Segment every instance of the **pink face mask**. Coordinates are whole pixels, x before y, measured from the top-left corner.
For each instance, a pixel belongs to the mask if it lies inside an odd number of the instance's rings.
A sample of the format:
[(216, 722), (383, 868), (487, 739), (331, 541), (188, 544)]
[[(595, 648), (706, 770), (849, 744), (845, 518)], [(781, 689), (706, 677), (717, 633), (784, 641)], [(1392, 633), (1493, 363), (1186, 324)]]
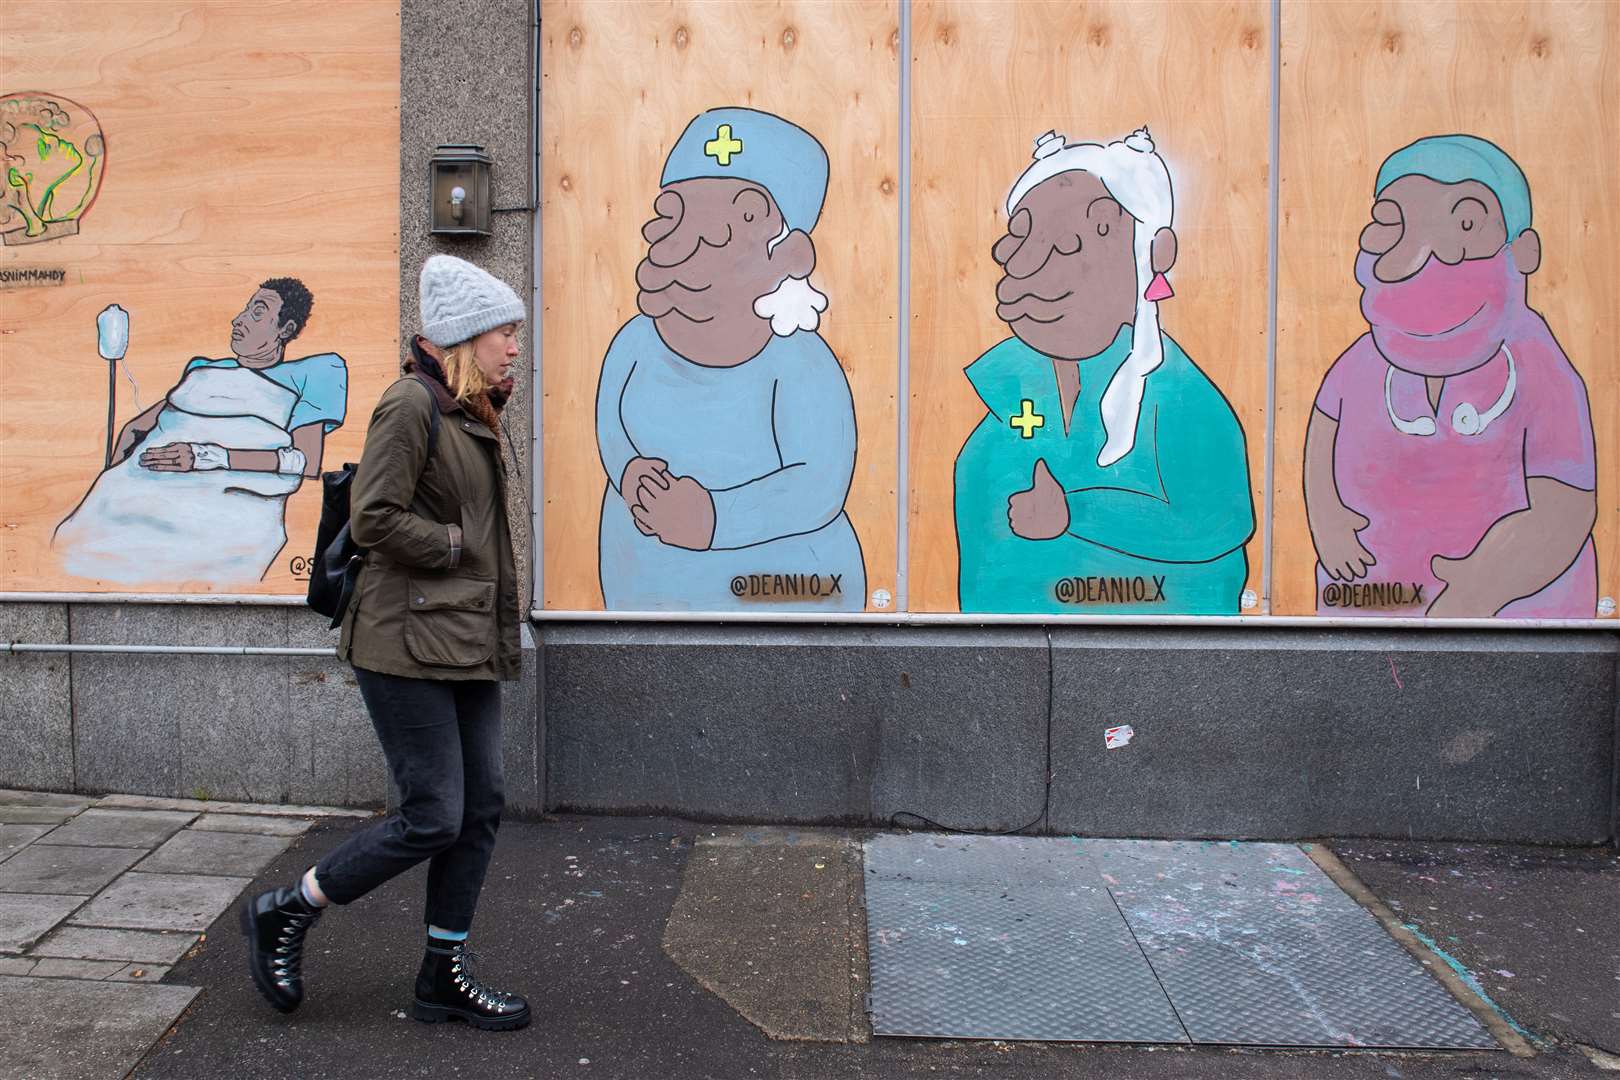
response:
[(1431, 256), (1415, 276), (1394, 283), (1379, 282), (1372, 270), (1377, 256), (1359, 251), (1355, 266), (1356, 279), (1363, 289), (1361, 308), (1379, 352), (1395, 367), (1423, 376), (1442, 377), (1460, 374), (1490, 360), (1500, 348), (1511, 320), (1525, 305), (1525, 281), (1513, 263), (1510, 245), (1505, 245), (1495, 256), (1448, 265)]

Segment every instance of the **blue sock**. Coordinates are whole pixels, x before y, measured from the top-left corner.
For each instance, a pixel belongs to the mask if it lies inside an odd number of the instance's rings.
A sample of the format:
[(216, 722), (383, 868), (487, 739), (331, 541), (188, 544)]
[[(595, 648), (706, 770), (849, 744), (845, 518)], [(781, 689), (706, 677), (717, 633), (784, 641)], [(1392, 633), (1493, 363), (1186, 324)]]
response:
[(468, 931), (452, 931), (429, 925), (427, 934), (431, 938), (454, 942), (466, 941), (468, 935)]

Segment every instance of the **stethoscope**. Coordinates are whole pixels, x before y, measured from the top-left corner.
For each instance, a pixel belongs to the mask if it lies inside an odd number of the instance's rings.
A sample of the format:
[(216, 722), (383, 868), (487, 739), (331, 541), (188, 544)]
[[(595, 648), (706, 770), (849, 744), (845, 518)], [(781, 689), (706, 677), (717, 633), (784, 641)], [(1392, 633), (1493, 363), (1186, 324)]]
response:
[[(1452, 413), (1451, 424), (1454, 431), (1463, 436), (1476, 436), (1482, 434), (1491, 423), (1505, 412), (1512, 403), (1516, 389), (1516, 369), (1514, 359), (1508, 347), (1504, 342), (1500, 349), (1506, 358), (1508, 371), (1505, 387), (1495, 403), (1481, 415), (1473, 404), (1466, 402), (1458, 404)], [(1396, 413), (1392, 398), (1392, 385), (1395, 369), (1392, 364), (1387, 370), (1384, 385), (1385, 404), (1390, 421), (1397, 430), (1405, 434), (1419, 436), (1433, 436), (1437, 430), (1434, 418), (1425, 416), (1406, 420)]]

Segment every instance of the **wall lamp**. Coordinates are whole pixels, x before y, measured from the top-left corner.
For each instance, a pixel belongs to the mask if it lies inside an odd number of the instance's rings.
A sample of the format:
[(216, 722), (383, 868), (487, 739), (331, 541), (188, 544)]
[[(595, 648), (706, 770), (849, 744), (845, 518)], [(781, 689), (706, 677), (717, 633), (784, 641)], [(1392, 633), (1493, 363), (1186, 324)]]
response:
[(467, 144), (442, 144), (437, 147), (430, 161), (429, 190), (430, 214), (430, 233), (437, 235), (466, 235), (487, 236), (491, 234), (491, 211), (490, 171), (492, 162), (482, 146)]

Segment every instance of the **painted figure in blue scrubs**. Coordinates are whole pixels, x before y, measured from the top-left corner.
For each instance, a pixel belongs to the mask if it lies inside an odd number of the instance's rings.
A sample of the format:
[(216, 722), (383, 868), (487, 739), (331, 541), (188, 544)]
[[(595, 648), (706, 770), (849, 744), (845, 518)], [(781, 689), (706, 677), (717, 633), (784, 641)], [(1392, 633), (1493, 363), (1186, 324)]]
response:
[(651, 220), (642, 230), (650, 248), (636, 270), (638, 314), (617, 333), (604, 358), (596, 405), (596, 435), (607, 482), (601, 510), (599, 571), (604, 603), (610, 610), (863, 610), (866, 596), (862, 551), (844, 508), (854, 468), (857, 434), (850, 388), (837, 359), (816, 331), (828, 300), (808, 282), (816, 261), (810, 234), (820, 215), (829, 172), (825, 151), (810, 134), (777, 116), (749, 109), (707, 110), (690, 123), (668, 156)]
[(987, 410), (957, 456), (954, 486), (959, 558), (959, 600), (962, 611), (1011, 613), (1236, 614), (1248, 570), (1243, 546), (1255, 529), (1244, 436), (1232, 408), (1212, 382), (1159, 325), (1158, 304), (1173, 295), (1166, 276), (1176, 259), (1171, 178), (1145, 127), (1120, 142), (1071, 144), (1053, 131), (1043, 136), (1007, 199), (1008, 230), (992, 251), (1004, 274), (997, 287), (997, 313), (1014, 335), (987, 351), (964, 371)]

